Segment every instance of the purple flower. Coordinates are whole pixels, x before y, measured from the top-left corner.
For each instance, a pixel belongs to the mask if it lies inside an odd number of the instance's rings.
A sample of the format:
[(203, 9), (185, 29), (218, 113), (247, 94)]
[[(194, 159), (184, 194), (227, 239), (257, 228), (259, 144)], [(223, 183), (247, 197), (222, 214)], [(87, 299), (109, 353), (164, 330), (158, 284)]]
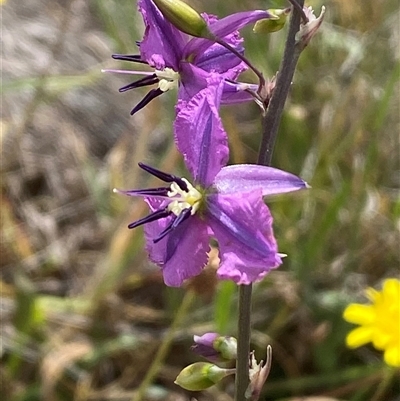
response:
[[(145, 33), (142, 41), (138, 43), (140, 51), (140, 55), (113, 55), (114, 59), (147, 64), (156, 70), (151, 72), (120, 70), (105, 70), (111, 72), (116, 72), (145, 76), (140, 79), (121, 88), (120, 92), (144, 86), (157, 85), (157, 88), (151, 89), (143, 99), (131, 110), (131, 116), (144, 107), (153, 99), (174, 87), (179, 87), (178, 99), (189, 100), (205, 86), (207, 78), (211, 72), (219, 73), (225, 80), (222, 103), (235, 103), (254, 99), (250, 91), (256, 92), (258, 85), (234, 82), (239, 74), (247, 68), (239, 58), (222, 46), (210, 40), (201, 38), (194, 38), (180, 31), (165, 18), (152, 0), (139, 0), (139, 10), (143, 17), (145, 25)], [(236, 13), (219, 20), (214, 16), (202, 14), (208, 25), (210, 31), (243, 54), (242, 39), (239, 35), (238, 30), (251, 23), (271, 16), (267, 11), (256, 10), (252, 11)]]
[(255, 165), (235, 165), (224, 167), (228, 160), (227, 136), (224, 130), (218, 112), (224, 83), (219, 76), (208, 81), (207, 87), (202, 90), (179, 111), (175, 124), (175, 139), (178, 148), (183, 155), (188, 169), (193, 178), (194, 185), (190, 184), (186, 179), (167, 174), (143, 164), (138, 164), (141, 168), (170, 184), (166, 187), (125, 191), (118, 191), (130, 196), (143, 196), (148, 204), (152, 213), (148, 216), (129, 225), (130, 229), (146, 223), (145, 232), (150, 259), (162, 268), (165, 283), (170, 286), (180, 286), (185, 279), (198, 275), (207, 262), (210, 236), (218, 240), (220, 264), (217, 274), (221, 279), (230, 279), (239, 284), (248, 284), (264, 277), (269, 271), (282, 263), (272, 228), (272, 217), (268, 208), (263, 201), (263, 196), (295, 191), (307, 187), (305, 182), (292, 174), (270, 167)]

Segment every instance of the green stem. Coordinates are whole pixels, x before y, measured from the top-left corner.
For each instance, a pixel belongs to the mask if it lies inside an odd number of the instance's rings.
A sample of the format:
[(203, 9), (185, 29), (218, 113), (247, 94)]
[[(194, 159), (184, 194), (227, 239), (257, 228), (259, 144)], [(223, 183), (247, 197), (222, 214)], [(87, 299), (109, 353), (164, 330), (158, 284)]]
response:
[(194, 291), (188, 290), (185, 295), (165, 337), (155, 356), (151, 365), (146, 375), (132, 399), (132, 401), (141, 401), (145, 395), (148, 388), (151, 384), (161, 368), (168, 353), (176, 332), (179, 327), (181, 326), (184, 319), (187, 315), (191, 305), (195, 297)]

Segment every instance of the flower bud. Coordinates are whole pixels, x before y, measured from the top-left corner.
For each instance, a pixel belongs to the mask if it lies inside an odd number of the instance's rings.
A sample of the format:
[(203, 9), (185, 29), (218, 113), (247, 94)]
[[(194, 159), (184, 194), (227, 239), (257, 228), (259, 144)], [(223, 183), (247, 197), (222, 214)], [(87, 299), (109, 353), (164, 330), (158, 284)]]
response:
[(203, 390), (215, 384), (227, 376), (235, 373), (235, 369), (224, 369), (217, 366), (213, 364), (206, 362), (197, 362), (186, 367), (182, 370), (176, 379), (174, 383), (187, 390), (194, 391), (198, 391)]
[(266, 34), (278, 31), (282, 29), (286, 23), (287, 17), (290, 13), (291, 9), (287, 8), (285, 9), (268, 9), (267, 11), (271, 14), (270, 18), (257, 21), (252, 31), (256, 33)]
[(153, 0), (153, 1), (167, 20), (178, 29), (183, 32), (196, 37), (209, 37), (209, 30), (206, 22), (197, 11), (181, 0)]
[(223, 362), (230, 361), (236, 359), (237, 351), (237, 342), (236, 338), (229, 336), (221, 336), (217, 333), (207, 333), (202, 336), (194, 336), (195, 345), (193, 345), (191, 349), (196, 353), (214, 362)]

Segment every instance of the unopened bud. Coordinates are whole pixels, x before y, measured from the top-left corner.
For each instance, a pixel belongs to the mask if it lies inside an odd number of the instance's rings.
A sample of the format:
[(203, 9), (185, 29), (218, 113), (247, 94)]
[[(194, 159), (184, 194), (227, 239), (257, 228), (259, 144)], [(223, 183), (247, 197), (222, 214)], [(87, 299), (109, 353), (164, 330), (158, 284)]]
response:
[(174, 383), (187, 390), (194, 391), (199, 391), (208, 388), (217, 383), (225, 377), (235, 373), (235, 369), (224, 369), (217, 366), (211, 363), (205, 362), (197, 362), (186, 367), (182, 370), (176, 379)]
[(196, 353), (214, 362), (225, 362), (230, 361), (236, 359), (237, 351), (237, 342), (236, 338), (229, 336), (221, 336), (217, 333), (207, 333), (201, 336), (194, 336), (195, 345), (193, 345), (191, 349)]
[(206, 22), (197, 11), (181, 0), (153, 0), (153, 1), (167, 20), (178, 29), (183, 32), (196, 37), (209, 37), (209, 30)]
[(257, 33), (266, 34), (278, 31), (282, 29), (286, 23), (287, 17), (290, 13), (291, 9), (287, 8), (285, 9), (268, 9), (267, 11), (271, 14), (270, 18), (257, 21), (253, 29), (254, 32)]

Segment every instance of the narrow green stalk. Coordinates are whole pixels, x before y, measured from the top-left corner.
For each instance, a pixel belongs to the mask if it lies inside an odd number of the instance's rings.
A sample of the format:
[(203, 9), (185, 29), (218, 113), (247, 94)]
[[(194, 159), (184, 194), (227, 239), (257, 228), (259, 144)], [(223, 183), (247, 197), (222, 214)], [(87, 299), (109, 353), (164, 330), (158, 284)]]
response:
[(250, 340), (250, 328), (252, 285), (239, 285), (239, 301), (238, 332), (237, 338), (238, 342), (237, 351), (236, 374), (235, 383), (235, 401), (245, 401), (245, 393), (249, 383), (249, 362)]
[(194, 291), (188, 289), (183, 299), (172, 323), (160, 346), (146, 375), (132, 399), (132, 401), (141, 401), (145, 395), (148, 388), (161, 368), (168, 353), (176, 332), (179, 327), (181, 326), (184, 319), (187, 315), (191, 305), (195, 297)]

